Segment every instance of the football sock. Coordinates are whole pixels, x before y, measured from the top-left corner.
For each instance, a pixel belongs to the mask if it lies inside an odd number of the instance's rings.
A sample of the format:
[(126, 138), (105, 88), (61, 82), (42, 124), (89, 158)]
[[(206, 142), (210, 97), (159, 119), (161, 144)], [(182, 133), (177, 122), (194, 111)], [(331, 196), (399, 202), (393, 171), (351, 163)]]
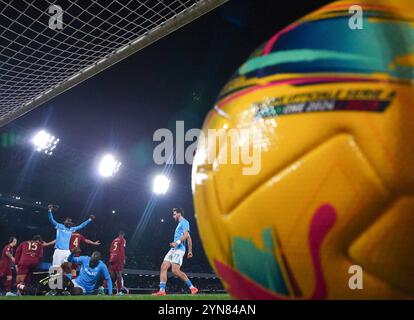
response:
[(191, 281), (190, 280), (186, 280), (185, 283), (190, 289), (194, 287)]
[(160, 290), (161, 292), (165, 292), (166, 284), (166, 282), (160, 282), (160, 286), (159, 284)]
[(118, 293), (122, 291), (121, 290), (123, 287), (123, 283), (122, 278), (118, 277), (116, 281), (117, 289)]

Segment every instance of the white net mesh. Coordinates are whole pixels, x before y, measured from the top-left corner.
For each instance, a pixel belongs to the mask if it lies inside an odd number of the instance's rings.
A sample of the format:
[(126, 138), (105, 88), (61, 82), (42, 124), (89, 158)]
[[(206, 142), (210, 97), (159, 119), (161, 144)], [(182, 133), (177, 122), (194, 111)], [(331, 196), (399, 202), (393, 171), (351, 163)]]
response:
[[(113, 1), (93, 0), (59, 1), (33, 0), (0, 0), (0, 127), (51, 98), (142, 48), (228, 0), (117, 0)], [(62, 17), (63, 29), (51, 29), (50, 18), (56, 26), (58, 19), (58, 11), (49, 12), (49, 7), (55, 3), (63, 9)]]

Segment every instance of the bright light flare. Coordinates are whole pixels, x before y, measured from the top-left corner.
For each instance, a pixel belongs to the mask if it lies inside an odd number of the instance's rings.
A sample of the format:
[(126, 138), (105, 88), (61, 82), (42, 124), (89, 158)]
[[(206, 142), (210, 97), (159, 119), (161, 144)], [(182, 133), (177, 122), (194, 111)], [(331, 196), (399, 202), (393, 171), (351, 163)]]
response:
[(53, 151), (56, 147), (60, 140), (46, 131), (44, 130), (40, 130), (40, 131), (36, 133), (33, 137), (31, 141), (34, 146), (36, 151), (45, 153), (47, 155), (52, 155)]
[(99, 164), (98, 171), (101, 177), (108, 178), (113, 176), (118, 172), (120, 167), (122, 163), (116, 160), (114, 156), (110, 154), (108, 154), (103, 156)]
[(167, 177), (163, 175), (159, 175), (155, 177), (153, 183), (153, 192), (156, 194), (162, 195), (167, 193), (168, 190), (170, 185), (170, 179)]

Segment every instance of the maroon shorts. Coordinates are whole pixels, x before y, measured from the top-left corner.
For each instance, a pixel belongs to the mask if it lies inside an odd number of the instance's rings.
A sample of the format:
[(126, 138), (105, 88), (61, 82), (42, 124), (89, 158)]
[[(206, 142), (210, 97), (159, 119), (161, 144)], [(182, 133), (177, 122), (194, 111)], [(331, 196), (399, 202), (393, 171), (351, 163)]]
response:
[(109, 263), (109, 270), (111, 273), (114, 272), (122, 272), (124, 269), (124, 263), (120, 261), (113, 261)]
[(6, 278), (8, 276), (12, 276), (13, 274), (11, 269), (10, 266), (0, 266), (1, 267), (0, 270), (0, 278)]
[(19, 262), (18, 266), (17, 275), (26, 275), (35, 271), (39, 263), (39, 260), (37, 259), (27, 259), (29, 260), (24, 260)]

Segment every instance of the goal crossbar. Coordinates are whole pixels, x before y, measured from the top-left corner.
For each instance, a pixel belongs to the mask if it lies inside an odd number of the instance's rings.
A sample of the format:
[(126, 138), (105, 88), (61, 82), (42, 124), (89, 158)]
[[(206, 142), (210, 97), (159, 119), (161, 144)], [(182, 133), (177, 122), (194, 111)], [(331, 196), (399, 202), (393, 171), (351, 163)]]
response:
[[(70, 14), (68, 27), (63, 19), (64, 30), (54, 32), (60, 36), (68, 30), (67, 38), (62, 42), (60, 37), (54, 35), (47, 24), (50, 20), (45, 20), (45, 14), (35, 5), (43, 4), (42, 11), (46, 8), (43, 0), (0, 0), (0, 128), (51, 99), (142, 49), (223, 4), (229, 0), (150, 0), (142, 1), (132, 0), (122, 2), (118, 0), (109, 1), (114, 8), (104, 7), (96, 0), (78, 2), (73, 0), (70, 8), (74, 13)], [(13, 4), (17, 1), (20, 1), (18, 10)], [(111, 26), (109, 21), (120, 21)], [(80, 26), (78, 31), (72, 26)], [(22, 1), (28, 8), (21, 6)], [(86, 7), (85, 2), (91, 3)]]

